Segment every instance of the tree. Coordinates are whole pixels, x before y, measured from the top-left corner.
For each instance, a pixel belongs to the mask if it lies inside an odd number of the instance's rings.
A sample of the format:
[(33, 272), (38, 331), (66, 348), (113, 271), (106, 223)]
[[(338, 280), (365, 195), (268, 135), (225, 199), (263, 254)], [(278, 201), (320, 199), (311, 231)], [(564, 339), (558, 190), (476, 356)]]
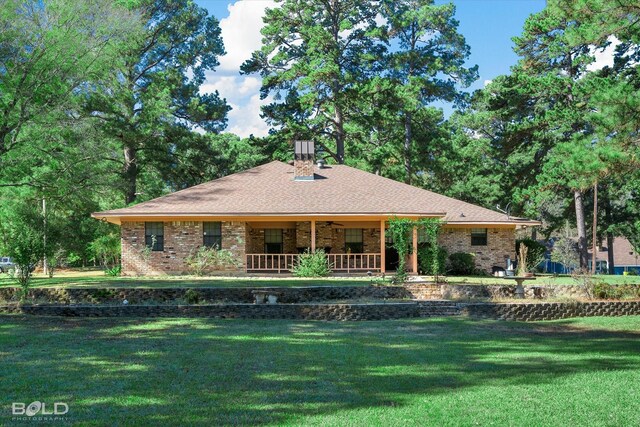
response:
[(457, 32), (458, 22), (454, 19), (455, 11), (453, 4), (435, 5), (433, 0), (390, 0), (382, 2), (381, 15), (387, 23), (386, 31), (389, 36), (389, 43), (392, 47), (383, 60), (382, 72), (391, 82), (385, 94), (387, 115), (384, 132), (390, 132), (394, 129), (402, 129), (401, 157), (403, 162), (405, 182), (412, 183), (414, 174), (419, 170), (414, 167), (414, 159), (430, 159), (428, 147), (416, 147), (417, 142), (430, 142), (419, 136), (426, 136), (426, 131), (419, 135), (417, 127), (425, 122), (418, 113), (427, 107), (429, 103), (440, 100), (460, 103), (464, 98), (462, 93), (457, 90), (456, 84), (467, 86), (477, 78), (477, 66), (470, 68), (464, 67), (470, 51), (463, 36)]
[(123, 154), (121, 161), (122, 167), (124, 203), (129, 204), (135, 201), (139, 193), (138, 180), (145, 166), (151, 163), (161, 161), (168, 163), (175, 161), (174, 157), (185, 151), (184, 144), (191, 149), (202, 145), (203, 139), (193, 131), (196, 127), (211, 132), (219, 132), (226, 124), (226, 115), (230, 108), (217, 92), (210, 94), (199, 94), (200, 87), (205, 79), (205, 72), (212, 70), (218, 65), (218, 56), (225, 53), (220, 35), (220, 29), (216, 17), (208, 16), (206, 10), (187, 0), (144, 0), (134, 10), (145, 23), (144, 29), (131, 39), (124, 54), (113, 65), (113, 72), (108, 80), (102, 80), (96, 90), (87, 94), (84, 107), (87, 114), (98, 121), (106, 137), (116, 141)]
[(42, 124), (50, 112), (63, 105), (75, 91), (80, 89), (89, 78), (101, 75), (112, 61), (122, 42), (123, 35), (129, 32), (135, 22), (132, 15), (114, 2), (106, 0), (90, 0), (79, 2), (60, 0), (37, 1), (33, 0), (5, 0), (0, 9), (0, 106), (0, 163), (6, 154), (26, 142), (21, 135), (27, 125), (35, 123)]
[(374, 70), (377, 58), (385, 47), (379, 42), (382, 33), (376, 22), (379, 2), (351, 0), (281, 0), (280, 7), (267, 10), (262, 31), (263, 47), (257, 51), (241, 67), (243, 73), (259, 73), (262, 77), (261, 99), (273, 96), (273, 101), (261, 110), (270, 125), (280, 128), (280, 132), (289, 139), (312, 139), (338, 163), (345, 163), (345, 144), (349, 137), (349, 128), (353, 111), (350, 104), (358, 87)]
[(43, 219), (35, 204), (21, 201), (10, 210), (4, 209), (0, 210), (0, 250), (9, 256), (16, 265), (15, 277), (22, 290), (22, 299), (26, 298), (33, 270), (38, 262), (46, 255), (47, 250), (44, 241), (45, 230)]

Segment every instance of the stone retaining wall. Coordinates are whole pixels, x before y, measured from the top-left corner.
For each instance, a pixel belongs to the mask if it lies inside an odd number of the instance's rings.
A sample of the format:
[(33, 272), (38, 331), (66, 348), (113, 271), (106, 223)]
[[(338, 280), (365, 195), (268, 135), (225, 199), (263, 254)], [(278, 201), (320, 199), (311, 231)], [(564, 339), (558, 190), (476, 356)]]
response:
[[(148, 302), (162, 303), (179, 301), (186, 301), (188, 291), (190, 295), (197, 295), (199, 303), (252, 303), (255, 299), (252, 293), (253, 288), (55, 288), (50, 288), (32, 288), (29, 292), (29, 299), (36, 302), (60, 304), (113, 304), (120, 303), (125, 299), (131, 304), (138, 304)], [(438, 285), (412, 285), (410, 286), (323, 286), (290, 288), (282, 287), (261, 287), (260, 290), (270, 290), (280, 293), (279, 302), (286, 303), (299, 303), (366, 298), (383, 300), (388, 299), (439, 299), (441, 293)], [(0, 301), (18, 301), (18, 288), (0, 288)]]
[(100, 305), (48, 305), (0, 306), (0, 313), (14, 313), (36, 315), (76, 317), (199, 317), (222, 318), (263, 319), (329, 320), (345, 321), (366, 320), (384, 320), (421, 317), (421, 311), (418, 303), (391, 303), (383, 304), (259, 304), (179, 305), (122, 305), (116, 306)]
[(575, 317), (640, 315), (640, 301), (608, 302), (552, 303), (456, 303), (449, 301), (420, 301), (403, 303), (347, 304), (226, 304), (204, 305), (20, 305), (16, 304), (0, 305), (0, 313), (74, 317), (199, 317), (222, 318), (318, 320), (350, 321), (363, 320), (380, 320), (461, 315), (473, 318), (482, 318), (517, 321), (537, 321), (562, 319)]
[(502, 320), (530, 321), (554, 320), (575, 317), (611, 316), (640, 315), (640, 301), (599, 301), (595, 302), (555, 303), (492, 303), (460, 304), (460, 314), (480, 318), (486, 318)]
[[(503, 299), (515, 297), (515, 284), (511, 285), (489, 285), (444, 284), (439, 285), (441, 292), (438, 298), (467, 300), (480, 299)], [(588, 296), (585, 291), (581, 286), (573, 285), (558, 285), (554, 286), (542, 285), (528, 284), (524, 286), (526, 298), (540, 298), (544, 299), (553, 298), (587, 298)]]
[[(301, 303), (364, 298), (379, 299), (407, 299), (428, 300), (439, 299), (468, 301), (482, 299), (505, 299), (514, 297), (515, 285), (504, 285), (424, 284), (408, 284), (404, 286), (325, 286), (303, 287), (272, 287), (259, 289), (269, 289), (280, 293), (280, 301), (284, 303)], [(32, 301), (62, 304), (108, 304), (119, 303), (126, 299), (133, 304), (149, 302), (161, 303), (176, 301), (186, 301), (186, 292), (197, 295), (199, 303), (251, 303), (254, 299), (251, 291), (255, 288), (80, 288), (49, 287), (45, 288), (32, 288), (29, 292), (29, 297)], [(584, 299), (588, 297), (580, 286), (525, 286), (525, 294), (527, 299), (569, 298)], [(18, 301), (18, 288), (0, 288), (0, 302)], [(534, 295), (535, 288), (539, 295)]]

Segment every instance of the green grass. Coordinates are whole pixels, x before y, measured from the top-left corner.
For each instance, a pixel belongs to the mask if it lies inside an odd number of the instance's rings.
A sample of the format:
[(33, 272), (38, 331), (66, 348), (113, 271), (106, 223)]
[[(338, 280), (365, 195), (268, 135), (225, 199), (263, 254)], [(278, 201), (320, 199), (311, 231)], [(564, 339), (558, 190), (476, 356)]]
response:
[[(279, 287), (343, 285), (352, 286), (367, 286), (373, 282), (368, 278), (337, 278), (313, 279), (281, 278), (266, 279), (262, 278), (230, 277), (219, 278), (175, 277), (166, 276), (161, 278), (153, 277), (109, 277), (97, 272), (96, 275), (76, 277), (63, 275), (51, 278), (39, 276), (33, 279), (31, 286), (36, 287), (131, 287), (165, 288), (176, 287)], [(8, 287), (17, 286), (17, 283), (6, 274), (0, 274), (0, 287)]]
[[(365, 277), (331, 277), (319, 279), (310, 279), (287, 277), (260, 278), (242, 277), (187, 277), (173, 276), (151, 277), (110, 277), (99, 271), (91, 272), (76, 272), (62, 273), (50, 278), (40, 275), (36, 275), (31, 285), (35, 287), (60, 286), (69, 287), (156, 287), (160, 288), (173, 287), (254, 287), (277, 286), (289, 287), (302, 286), (321, 286), (325, 285), (342, 286), (366, 286), (372, 284), (372, 279)], [(514, 285), (515, 281), (489, 276), (472, 276), (458, 277), (450, 276), (443, 279), (449, 284)], [(540, 285), (574, 285), (578, 283), (569, 276), (537, 276), (536, 280), (526, 283)], [(627, 276), (599, 275), (594, 278), (612, 284), (640, 284), (640, 276)], [(0, 274), (0, 287), (16, 286), (16, 282), (6, 274)], [(432, 280), (427, 276), (425, 280)]]
[(520, 425), (553, 426), (640, 425), (640, 317), (574, 319), (529, 324), (489, 321), (473, 321), (462, 318), (349, 323), (191, 319), (77, 319), (0, 316), (0, 424), (11, 423), (10, 402), (68, 402), (68, 422), (80, 425), (236, 425), (240, 424), (291, 425)]
[[(511, 285), (515, 284), (515, 280), (489, 276), (466, 276), (460, 277), (448, 276), (445, 282), (453, 284), (474, 284), (497, 285)], [(570, 276), (566, 275), (559, 276), (545, 275), (537, 275), (535, 281), (526, 281), (527, 285), (533, 284), (538, 285), (575, 285), (579, 283)], [(602, 281), (607, 283), (620, 285), (625, 284), (640, 284), (640, 276), (604, 275), (596, 275), (592, 277), (597, 281)]]

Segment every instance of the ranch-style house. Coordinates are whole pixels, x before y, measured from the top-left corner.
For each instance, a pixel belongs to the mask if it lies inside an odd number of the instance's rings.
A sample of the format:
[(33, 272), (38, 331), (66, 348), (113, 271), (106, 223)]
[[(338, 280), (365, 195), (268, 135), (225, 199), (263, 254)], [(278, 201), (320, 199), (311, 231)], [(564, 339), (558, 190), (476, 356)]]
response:
[[(201, 245), (214, 246), (231, 252), (237, 261), (235, 265), (227, 268), (227, 273), (288, 273), (298, 254), (307, 250), (324, 249), (335, 273), (384, 273), (395, 269), (398, 256), (391, 246), (386, 230), (388, 220), (394, 216), (414, 219), (423, 218), (440, 218), (445, 224), (439, 236), (439, 244), (449, 252), (474, 252), (477, 267), (490, 272), (494, 266), (505, 267), (507, 259), (515, 259), (515, 232), (517, 228), (540, 224), (536, 221), (514, 217), (386, 178), (344, 165), (326, 165), (321, 161), (315, 163), (313, 142), (297, 140), (293, 164), (275, 161), (126, 208), (94, 213), (92, 217), (121, 225), (122, 275), (184, 274), (189, 270), (184, 259)], [(409, 272), (418, 272), (417, 248), (423, 238), (415, 229), (412, 237), (413, 253), (407, 264)]]

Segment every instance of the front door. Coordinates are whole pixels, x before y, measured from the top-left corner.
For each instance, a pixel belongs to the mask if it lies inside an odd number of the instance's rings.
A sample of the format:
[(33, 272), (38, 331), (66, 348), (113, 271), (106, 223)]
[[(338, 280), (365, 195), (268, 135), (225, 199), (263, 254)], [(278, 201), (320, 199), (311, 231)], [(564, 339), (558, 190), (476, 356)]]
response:
[(397, 251), (389, 242), (385, 246), (385, 269), (387, 272), (392, 271), (396, 271), (398, 266), (399, 256)]

